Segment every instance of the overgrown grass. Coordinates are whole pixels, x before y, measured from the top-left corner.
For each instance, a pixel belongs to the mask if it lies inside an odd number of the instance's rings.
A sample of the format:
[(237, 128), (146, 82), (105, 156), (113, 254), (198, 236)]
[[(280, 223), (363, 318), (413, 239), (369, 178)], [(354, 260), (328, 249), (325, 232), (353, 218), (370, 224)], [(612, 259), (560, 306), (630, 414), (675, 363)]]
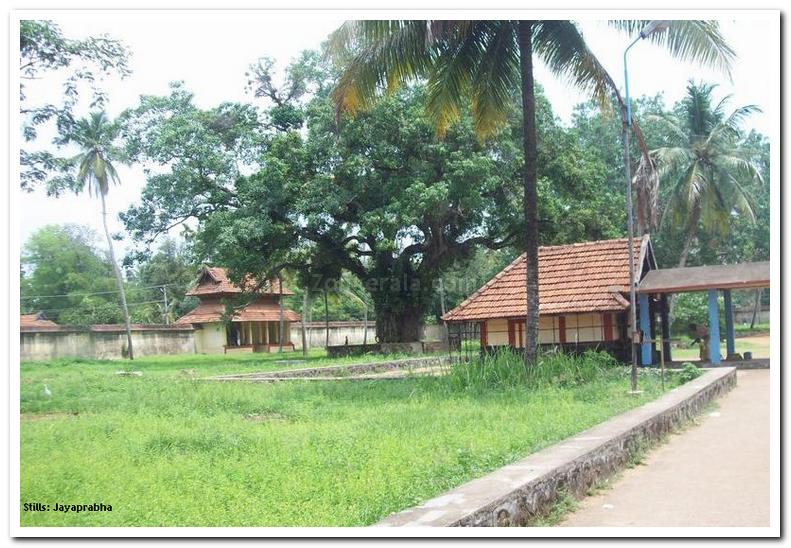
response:
[[(21, 502), (73, 504), (99, 502), (112, 505), (113, 512), (93, 513), (22, 512), (22, 525), (185, 526), (350, 526), (372, 524), (388, 514), (423, 501), (656, 397), (660, 392), (658, 375), (641, 373), (641, 396), (628, 395), (628, 370), (591, 353), (579, 359), (560, 356), (545, 359), (532, 373), (525, 374), (518, 356), (498, 356), (477, 366), (457, 366), (447, 377), (421, 377), (382, 381), (285, 382), (272, 384), (199, 382), (181, 374), (180, 369), (208, 366), (204, 363), (136, 360), (134, 368), (145, 371), (142, 377), (115, 377), (116, 365), (77, 363), (24, 364), (21, 389)], [(51, 398), (42, 393), (44, 381), (50, 386)]]

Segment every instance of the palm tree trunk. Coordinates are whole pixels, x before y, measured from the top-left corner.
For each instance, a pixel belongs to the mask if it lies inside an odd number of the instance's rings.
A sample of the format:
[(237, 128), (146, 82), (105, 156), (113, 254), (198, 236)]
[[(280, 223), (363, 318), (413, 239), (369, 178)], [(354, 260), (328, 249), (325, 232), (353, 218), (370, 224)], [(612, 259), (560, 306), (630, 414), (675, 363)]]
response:
[(308, 351), (308, 347), (306, 329), (306, 323), (308, 311), (309, 303), (309, 293), (306, 288), (303, 294), (302, 313), (302, 325), (301, 334), (302, 340), (303, 356), (307, 356)]
[(105, 194), (100, 191), (101, 198), (102, 216), (104, 230), (107, 241), (110, 260), (115, 274), (120, 296), (124, 318), (127, 341), (128, 359), (134, 360), (130, 323), (128, 310), (121, 271), (116, 262), (112, 241), (106, 219), (107, 214), (106, 209)]
[(527, 307), (525, 335), (524, 360), (526, 367), (534, 364), (537, 358), (539, 313), (538, 276), (538, 220), (537, 197), (537, 140), (535, 120), (535, 102), (532, 54), (532, 21), (520, 21), (518, 33), (522, 90), (524, 170), (524, 212), (526, 229), (525, 242), (527, 278), (526, 283), (526, 303)]
[(681, 252), (679, 260), (678, 267), (681, 268), (685, 267), (692, 244), (694, 240), (695, 234), (694, 229), (688, 229), (687, 232), (684, 245)]
[(324, 293), (324, 297), (325, 319), (325, 350), (327, 350), (329, 346), (329, 327), (328, 304), (328, 298), (327, 291), (325, 288)]
[(751, 331), (754, 328), (758, 314), (761, 304), (762, 289), (757, 289), (755, 293), (755, 301), (750, 327)]
[(284, 344), (284, 316), (283, 293), (283, 289), (282, 276), (278, 275), (279, 293), (279, 352), (282, 353)]

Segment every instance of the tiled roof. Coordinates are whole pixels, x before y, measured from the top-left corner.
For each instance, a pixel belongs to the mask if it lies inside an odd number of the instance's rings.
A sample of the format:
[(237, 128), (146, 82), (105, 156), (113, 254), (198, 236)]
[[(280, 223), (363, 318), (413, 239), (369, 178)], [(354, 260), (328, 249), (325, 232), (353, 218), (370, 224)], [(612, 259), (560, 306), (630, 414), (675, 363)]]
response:
[[(627, 293), (629, 280), (628, 238), (555, 246), (539, 247), (539, 312), (546, 315), (569, 313), (615, 311), (627, 309), (630, 303), (619, 293)], [(495, 318), (507, 318), (522, 317), (526, 315), (526, 263), (524, 253), (515, 260), (457, 307), (442, 317), (447, 321), (468, 321)], [(642, 238), (634, 238), (635, 266), (640, 264)]]
[(22, 314), (20, 318), (20, 327), (49, 327), (55, 326), (59, 325), (50, 320), (47, 320), (45, 316), (41, 311), (37, 313), (27, 314)]
[[(234, 315), (231, 321), (237, 322), (248, 321), (279, 321), (280, 317), (279, 305), (276, 300), (268, 297), (263, 297), (255, 300)], [(197, 307), (177, 320), (175, 324), (197, 324), (221, 321), (226, 309), (225, 303), (218, 299), (205, 299)], [(284, 309), (284, 321), (300, 321), (300, 315), (289, 309)]]
[[(202, 270), (197, 284), (187, 291), (186, 295), (194, 296), (224, 294), (237, 294), (243, 291), (228, 279), (226, 269), (221, 267), (211, 267), (205, 266)], [(279, 283), (277, 278), (269, 281), (257, 292), (262, 293), (279, 294)], [(257, 283), (253, 278), (246, 278), (244, 285), (245, 290), (250, 291), (254, 290)], [(283, 290), (283, 295), (293, 295), (293, 291), (288, 290), (284, 285)]]

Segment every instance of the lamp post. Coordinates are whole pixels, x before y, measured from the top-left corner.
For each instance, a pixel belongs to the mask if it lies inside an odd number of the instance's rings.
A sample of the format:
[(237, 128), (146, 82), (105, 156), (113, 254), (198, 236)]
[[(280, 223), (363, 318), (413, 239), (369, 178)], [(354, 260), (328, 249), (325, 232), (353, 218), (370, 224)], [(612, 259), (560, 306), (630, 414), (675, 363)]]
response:
[(632, 121), (629, 88), (627, 57), (629, 50), (638, 42), (655, 33), (662, 32), (668, 28), (670, 21), (664, 20), (656, 20), (648, 23), (640, 32), (638, 36), (628, 45), (623, 54), (624, 74), (625, 108), (622, 109), (623, 122), (622, 127), (622, 137), (623, 141), (626, 184), (628, 237), (629, 278), (630, 294), (630, 320), (629, 335), (631, 347), (632, 366), (631, 371), (631, 392), (637, 392), (637, 357), (639, 341), (636, 326), (636, 286), (634, 262), (634, 227), (632, 197), (632, 179), (629, 153), (630, 143), (630, 130)]

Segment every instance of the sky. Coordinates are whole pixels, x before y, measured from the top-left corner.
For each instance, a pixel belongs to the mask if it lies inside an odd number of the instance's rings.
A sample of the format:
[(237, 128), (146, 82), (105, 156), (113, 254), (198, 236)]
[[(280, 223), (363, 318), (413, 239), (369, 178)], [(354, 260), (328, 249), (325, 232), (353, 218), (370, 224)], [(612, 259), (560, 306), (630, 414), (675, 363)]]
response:
[[(106, 34), (125, 43), (132, 52), (131, 63), (132, 75), (125, 79), (109, 78), (102, 85), (109, 95), (108, 112), (113, 117), (126, 108), (136, 106), (141, 94), (167, 94), (169, 82), (183, 80), (198, 106), (208, 108), (224, 101), (242, 101), (265, 105), (245, 92), (245, 70), (262, 55), (274, 58), (278, 67), (284, 67), (303, 50), (318, 47), (343, 20), (335, 12), (122, 12), (114, 11), (48, 16), (58, 23), (66, 37), (77, 38)], [(690, 78), (718, 84), (716, 99), (732, 93), (732, 107), (755, 103), (764, 111), (748, 119), (746, 127), (769, 135), (779, 112), (775, 112), (772, 72), (780, 68), (767, 65), (768, 52), (775, 42), (773, 25), (761, 19), (720, 20), (723, 34), (738, 56), (730, 79), (719, 73), (675, 60), (660, 48), (643, 41), (631, 49), (629, 59), (630, 89), (632, 96), (663, 94), (668, 105), (680, 99)], [(98, 200), (84, 195), (65, 195), (59, 198), (47, 197), (43, 191), (20, 194), (20, 238), (22, 243), (41, 226), (54, 223), (77, 223), (89, 225), (101, 233), (101, 219)], [(622, 54), (630, 38), (593, 18), (595, 14), (587, 13), (580, 26), (588, 44), (617, 82), (623, 82)], [(108, 198), (108, 218), (113, 233), (123, 234), (124, 228), (117, 215), (138, 200), (146, 179), (141, 166), (119, 167), (122, 185), (111, 189)], [(539, 62), (535, 78), (543, 86), (555, 112), (563, 122), (569, 123), (573, 106), (587, 98), (553, 76)], [(57, 78), (43, 78), (27, 91), (32, 104), (55, 100), (60, 92)], [(130, 250), (132, 242), (127, 239), (119, 243), (118, 256)]]

